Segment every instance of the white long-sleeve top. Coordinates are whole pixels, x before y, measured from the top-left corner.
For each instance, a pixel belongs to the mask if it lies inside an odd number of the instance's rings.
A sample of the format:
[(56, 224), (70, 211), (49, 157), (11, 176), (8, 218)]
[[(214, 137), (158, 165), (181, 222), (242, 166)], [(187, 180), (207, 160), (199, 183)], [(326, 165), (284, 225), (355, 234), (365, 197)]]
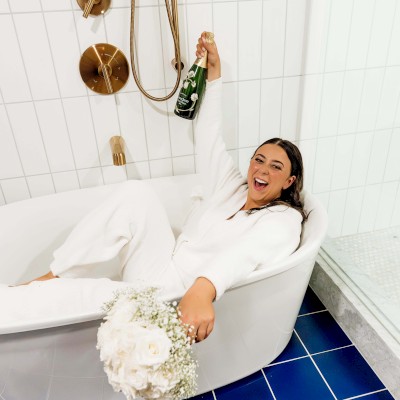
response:
[(185, 285), (189, 286), (197, 277), (204, 277), (210, 280), (216, 288), (217, 299), (229, 288), (260, 266), (266, 267), (286, 257), (297, 249), (300, 239), (302, 217), (298, 211), (286, 206), (280, 205), (260, 210), (250, 214), (245, 211), (239, 211), (246, 202), (248, 189), (247, 183), (233, 163), (232, 159), (227, 152), (222, 137), (222, 81), (219, 79), (207, 84), (205, 96), (198, 118), (195, 133), (200, 175), (205, 196), (202, 204), (188, 219), (181, 234), (177, 240), (173, 256), (173, 262)]

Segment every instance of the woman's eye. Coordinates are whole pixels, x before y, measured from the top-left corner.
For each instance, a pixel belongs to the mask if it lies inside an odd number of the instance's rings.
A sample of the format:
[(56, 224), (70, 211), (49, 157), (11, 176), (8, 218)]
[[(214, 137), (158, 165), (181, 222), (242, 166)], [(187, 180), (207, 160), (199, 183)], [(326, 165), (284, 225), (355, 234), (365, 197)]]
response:
[(264, 161), (260, 158), (256, 158), (255, 161), (259, 163), (262, 163)]
[(280, 165), (272, 165), (273, 168), (279, 170), (281, 170), (282, 169)]

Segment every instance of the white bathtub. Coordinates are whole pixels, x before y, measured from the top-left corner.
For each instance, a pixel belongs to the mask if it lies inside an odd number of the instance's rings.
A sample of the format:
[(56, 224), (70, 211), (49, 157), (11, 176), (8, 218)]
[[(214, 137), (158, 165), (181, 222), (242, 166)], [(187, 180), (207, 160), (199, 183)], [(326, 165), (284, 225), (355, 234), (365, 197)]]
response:
[[(283, 350), (289, 341), (308, 283), (321, 242), (326, 232), (327, 218), (324, 210), (314, 197), (305, 196), (306, 209), (311, 212), (304, 226), (301, 247), (285, 261), (268, 268), (254, 271), (246, 279), (227, 291), (220, 301), (216, 302), (216, 323), (212, 335), (206, 340), (194, 346), (199, 362), (199, 394), (211, 390), (242, 378), (260, 369), (276, 358)], [(105, 378), (95, 345), (97, 329), (103, 314), (98, 309), (69, 315), (61, 315), (56, 318), (19, 321), (15, 324), (0, 325), (0, 398), (11, 399), (64, 399), (66, 382), (79, 393), (94, 391), (81, 398), (107, 400), (113, 398)], [(15, 283), (25, 281), (45, 272), (52, 258), (52, 251), (61, 243), (78, 220), (115, 189), (115, 185), (99, 187), (68, 192), (23, 201), (0, 207), (0, 283)], [(178, 233), (185, 214), (191, 203), (190, 195), (199, 178), (195, 175), (150, 179), (165, 205), (174, 231)]]

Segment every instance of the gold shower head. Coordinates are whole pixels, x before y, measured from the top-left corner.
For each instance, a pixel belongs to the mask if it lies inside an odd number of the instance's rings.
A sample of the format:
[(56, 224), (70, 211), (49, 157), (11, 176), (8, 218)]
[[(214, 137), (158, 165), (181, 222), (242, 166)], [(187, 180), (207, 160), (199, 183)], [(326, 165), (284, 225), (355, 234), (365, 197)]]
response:
[(110, 138), (110, 143), (112, 154), (113, 160), (113, 164), (117, 166), (125, 165), (126, 164), (126, 160), (124, 148), (125, 148), (123, 138), (120, 136), (114, 136)]

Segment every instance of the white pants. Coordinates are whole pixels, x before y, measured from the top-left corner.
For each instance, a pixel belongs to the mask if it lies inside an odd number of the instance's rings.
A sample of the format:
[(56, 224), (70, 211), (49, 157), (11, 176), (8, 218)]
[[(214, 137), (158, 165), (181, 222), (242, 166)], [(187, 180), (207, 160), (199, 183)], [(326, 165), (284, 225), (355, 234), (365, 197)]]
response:
[(54, 275), (64, 278), (82, 278), (119, 277), (125, 282), (143, 281), (147, 284), (164, 287), (164, 291), (181, 295), (184, 290), (183, 284), (171, 260), (175, 244), (175, 239), (165, 210), (156, 194), (149, 184), (139, 181), (128, 181), (120, 186), (116, 191), (78, 223), (65, 242), (54, 254), (54, 260), (50, 268)]

